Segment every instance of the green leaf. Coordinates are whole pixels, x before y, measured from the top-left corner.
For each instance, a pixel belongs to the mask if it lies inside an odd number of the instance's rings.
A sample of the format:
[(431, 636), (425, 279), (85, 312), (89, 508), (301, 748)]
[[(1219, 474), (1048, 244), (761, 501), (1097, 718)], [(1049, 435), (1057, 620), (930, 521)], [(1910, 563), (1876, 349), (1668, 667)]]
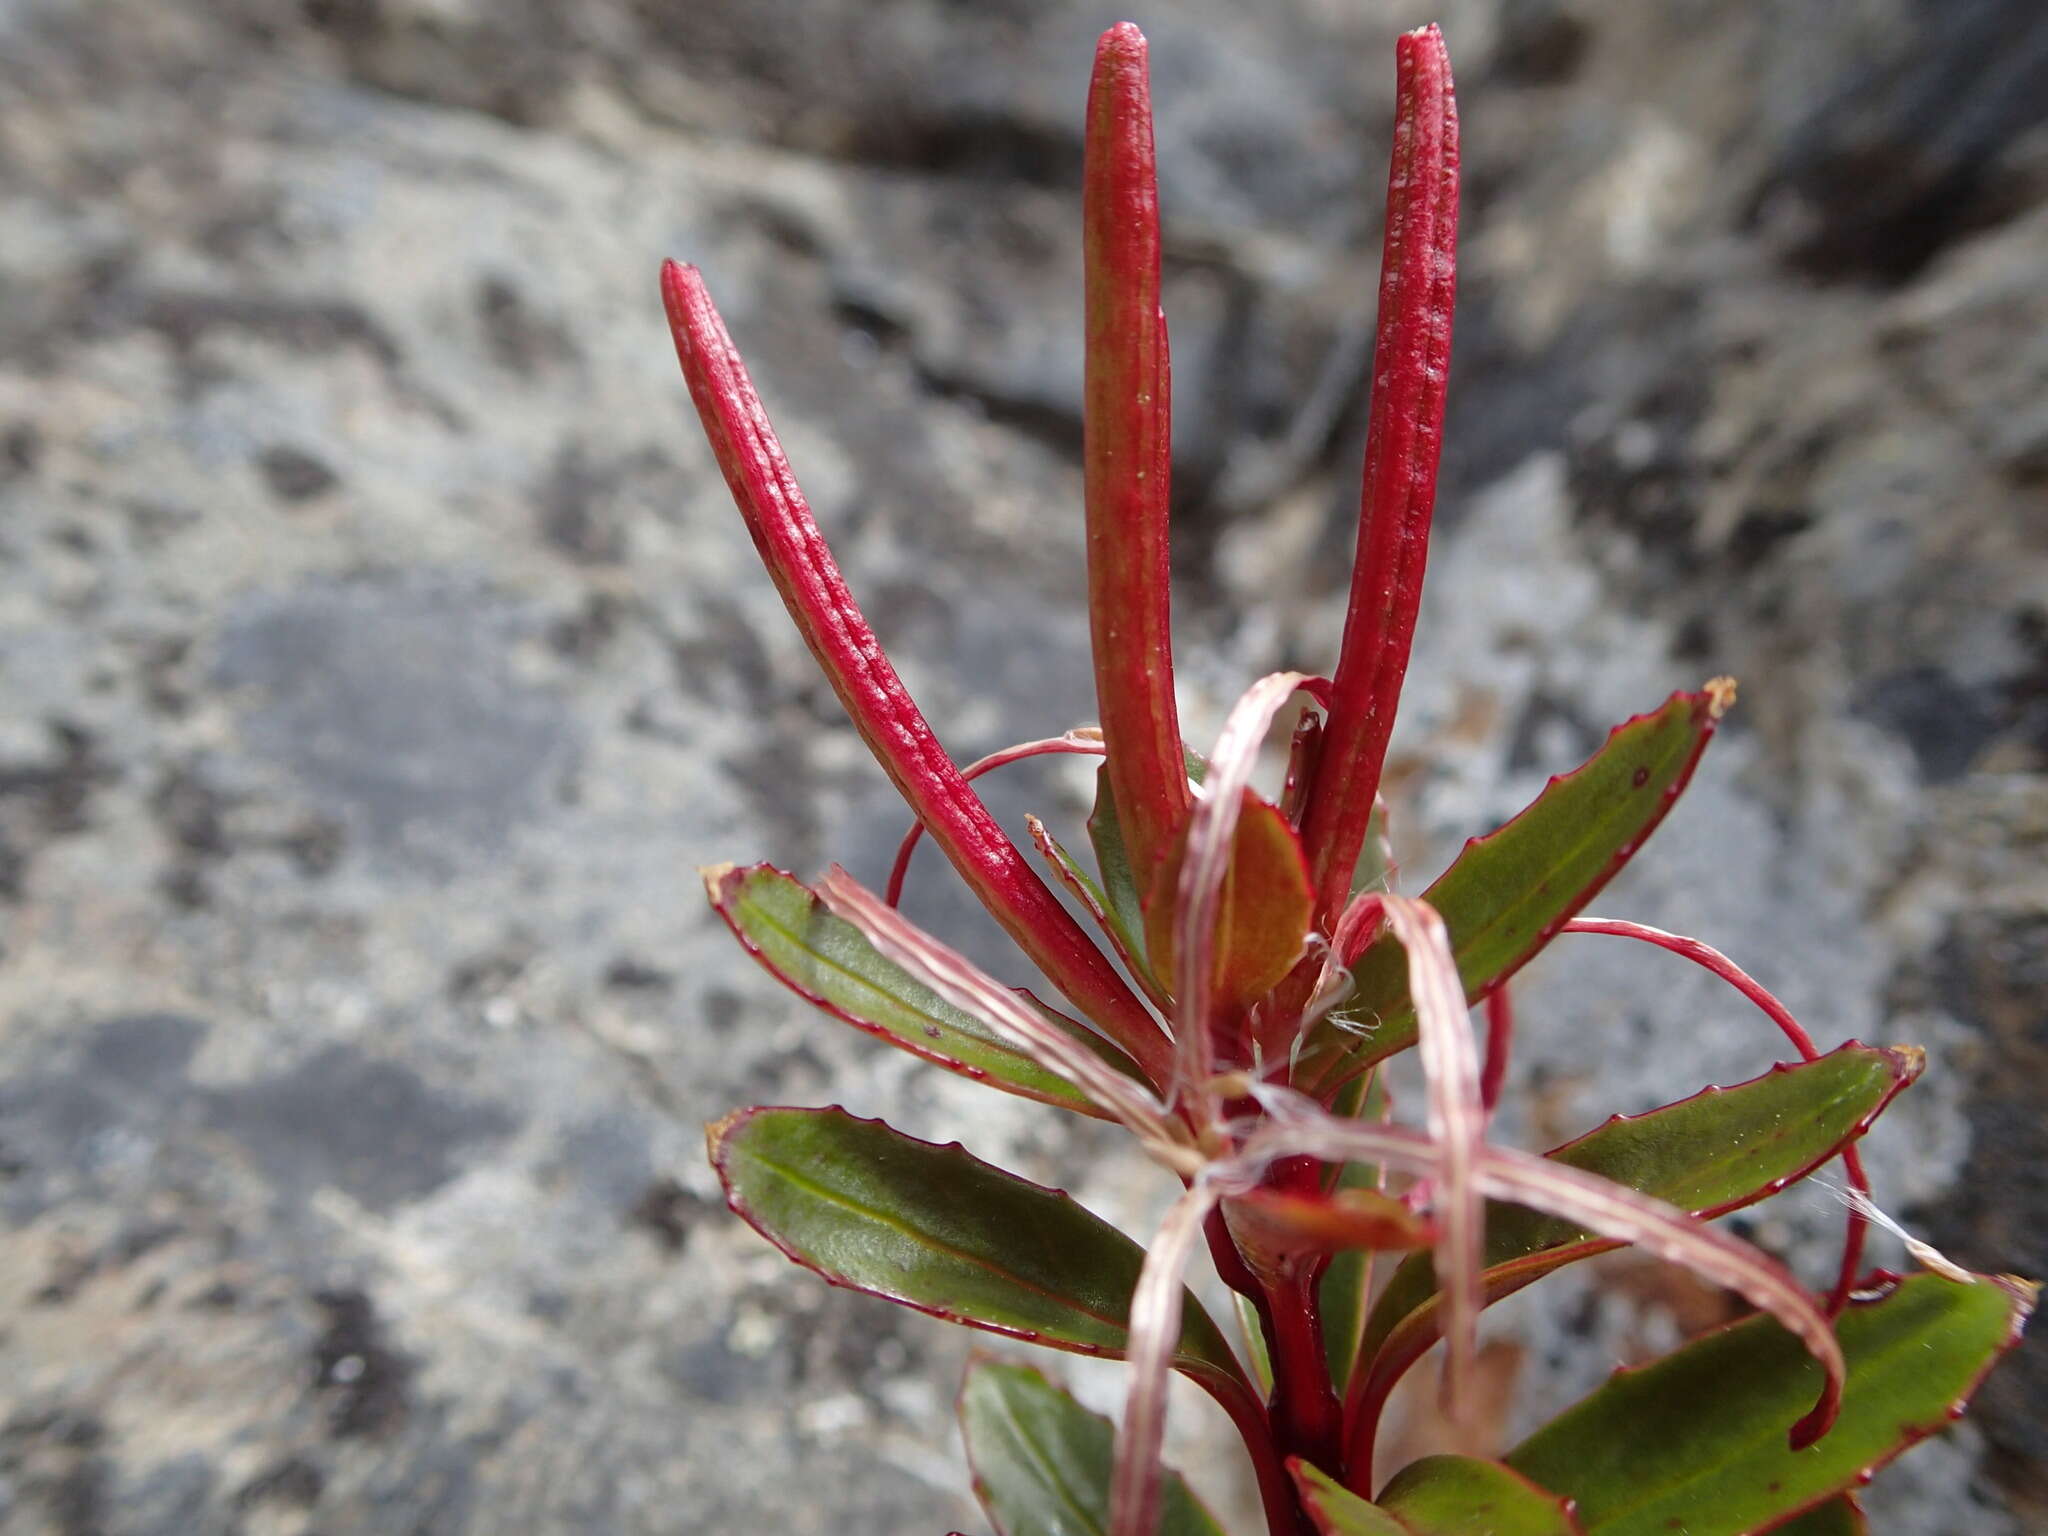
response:
[[(792, 1259), (831, 1280), (955, 1322), (1081, 1353), (1119, 1356), (1126, 1347), (1129, 1307), (1145, 1254), (1134, 1242), (1060, 1192), (1031, 1184), (975, 1158), (957, 1145), (931, 1145), (838, 1109), (751, 1108), (739, 1111), (708, 1128), (709, 1151), (734, 1210)], [(1243, 1380), (1222, 1334), (1191, 1294), (1172, 1364), (1206, 1385), (1225, 1390)]]
[(1026, 817), (1034, 842), (1068, 890), (1101, 928), (1128, 974), (1163, 1014), (1171, 1004), (1146, 964), (1141, 952), (1130, 947), (1134, 939), (1112, 915), (1107, 895), (1100, 884), (1067, 852), (1036, 817)]
[(1115, 945), (1131, 964), (1146, 971), (1146, 979), (1156, 991), (1157, 970), (1148, 960), (1144, 939), (1143, 889), (1133, 868), (1118, 817), (1106, 766), (1098, 770), (1097, 796), (1087, 826), (1096, 857), (1100, 880), (1099, 887), (1107, 925)]
[(1253, 1383), (1262, 1397), (1270, 1395), (1273, 1385), (1273, 1378), (1270, 1353), (1265, 1340), (1263, 1326), (1256, 1307), (1250, 1298), (1233, 1291), (1230, 1295), (1236, 1311), (1244, 1357), (1248, 1363)]
[[(1224, 1006), (1249, 1007), (1284, 977), (1301, 957), (1312, 914), (1313, 892), (1300, 839), (1276, 806), (1246, 789), (1219, 902), (1214, 933), (1214, 996)], [(1185, 829), (1156, 869), (1144, 913), (1147, 951), (1161, 977), (1175, 976), (1175, 933), (1180, 877), (1187, 847)]]
[[(1318, 1285), (1318, 1304), (1332, 1378), (1342, 1396), (1359, 1354), (1377, 1258), (1370, 1250), (1345, 1250), (1333, 1255)], [(1377, 1121), (1386, 1119), (1391, 1107), (1384, 1073), (1375, 1072), (1346, 1084), (1333, 1103), (1333, 1112), (1343, 1116)], [(1332, 1187), (1376, 1190), (1384, 1187), (1383, 1171), (1372, 1165), (1346, 1162), (1338, 1168)], [(1367, 846), (1374, 842), (1369, 832)]]
[(1989, 1278), (1967, 1285), (1926, 1274), (1887, 1283), (1877, 1298), (1851, 1302), (1836, 1324), (1849, 1371), (1842, 1411), (1831, 1432), (1803, 1452), (1789, 1451), (1785, 1429), (1810, 1406), (1821, 1376), (1803, 1346), (1772, 1320), (1757, 1316), (1715, 1333), (1644, 1367), (1620, 1372), (1603, 1387), (1535, 1434), (1506, 1459), (1515, 1469), (1575, 1501), (1587, 1536), (1744, 1536), (1857, 1484), (1863, 1475), (1951, 1423), (1997, 1357), (2016, 1344), (2032, 1306), (2034, 1286)]
[[(1824, 1163), (1867, 1128), (1891, 1099), (1918, 1076), (1925, 1058), (1912, 1048), (1882, 1049), (1851, 1043), (1811, 1062), (1779, 1067), (1739, 1085), (1713, 1089), (1638, 1116), (1616, 1118), (1546, 1155), (1702, 1215), (1721, 1215), (1771, 1195)], [(1483, 1295), (1490, 1303), (1567, 1264), (1620, 1246), (1557, 1218), (1517, 1206), (1488, 1202)], [(1403, 1260), (1374, 1305), (1367, 1323), (1364, 1351), (1377, 1376), (1401, 1370), (1435, 1338), (1435, 1277), (1427, 1254)]]
[[(1359, 1351), (1375, 1269), (1375, 1255), (1371, 1250), (1353, 1249), (1334, 1253), (1318, 1284), (1318, 1306), (1332, 1379), (1342, 1397)], [(1345, 1117), (1379, 1121), (1387, 1118), (1390, 1106), (1384, 1073), (1376, 1072), (1355, 1080), (1340, 1090), (1332, 1111)], [(1347, 1162), (1338, 1168), (1333, 1188), (1379, 1190), (1384, 1184), (1383, 1171), (1374, 1165)], [(1375, 826), (1380, 824), (1384, 808), (1375, 808)], [(1370, 852), (1375, 840), (1370, 828), (1366, 846)]]
[(1288, 1463), (1303, 1503), (1321, 1536), (1580, 1536), (1579, 1528), (1564, 1501), (1498, 1462), (1440, 1454), (1410, 1463), (1369, 1503), (1297, 1457)]
[(1380, 1492), (1377, 1502), (1413, 1536), (1472, 1536), (1483, 1531), (1488, 1536), (1578, 1536), (1579, 1528), (1566, 1502), (1499, 1462), (1452, 1455), (1435, 1455), (1408, 1464)]
[(1318, 1469), (1296, 1457), (1287, 1462), (1304, 1506), (1320, 1536), (1411, 1536), (1407, 1528), (1386, 1511), (1356, 1495)]
[(1863, 1510), (1853, 1494), (1844, 1493), (1771, 1529), (1771, 1536), (1869, 1536), (1868, 1522)]
[[(1489, 836), (1474, 839), (1422, 898), (1443, 915), (1468, 997), (1475, 1001), (1523, 965), (1608, 882), (1655, 828), (1689, 780), (1727, 699), (1726, 689), (1710, 687), (1700, 693), (1675, 693), (1660, 709), (1617, 726), (1600, 750), (1576, 771), (1555, 778), (1529, 807)], [(1408, 998), (1405, 953), (1390, 937), (1383, 937), (1358, 958), (1348, 1000), (1310, 1034), (1295, 1080), (1323, 1097), (1347, 1077), (1414, 1044), (1417, 1026)]]
[(1354, 868), (1351, 890), (1354, 895), (1369, 890), (1384, 894), (1391, 893), (1397, 872), (1390, 835), (1388, 812), (1384, 800), (1376, 797), (1358, 861)]
[[(1074, 1085), (1044, 1067), (977, 1018), (951, 1005), (882, 955), (852, 926), (828, 911), (815, 894), (788, 874), (765, 864), (705, 872), (711, 904), (751, 954), (783, 984), (828, 1014), (939, 1066), (1009, 1092), (1099, 1118), (1109, 1117)], [(1096, 1036), (1075, 1031), (1118, 1069), (1137, 1075), (1127, 1058)]]
[[(983, 1361), (971, 1367), (961, 1396), (960, 1415), (975, 1492), (1002, 1536), (1107, 1536), (1114, 1433), (1110, 1421), (1085, 1409), (1033, 1368)], [(1174, 1472), (1162, 1477), (1159, 1536), (1223, 1536), (1222, 1530)]]

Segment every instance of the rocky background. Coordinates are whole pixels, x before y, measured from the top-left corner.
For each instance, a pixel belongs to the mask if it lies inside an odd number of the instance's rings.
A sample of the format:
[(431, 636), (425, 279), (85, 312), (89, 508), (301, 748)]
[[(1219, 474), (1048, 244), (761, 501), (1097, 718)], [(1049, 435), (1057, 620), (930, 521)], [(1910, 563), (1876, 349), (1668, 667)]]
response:
[[(1141, 1222), (1166, 1193), (1105, 1136), (925, 1070), (802, 1011), (711, 925), (693, 869), (728, 857), (880, 873), (901, 817), (790, 633), (692, 424), (655, 300), (655, 263), (673, 253), (704, 265), (852, 579), (946, 739), (962, 757), (1089, 718), (1078, 508), (1080, 112), (1094, 35), (1121, 13), (1087, 0), (0, 0), (0, 1528), (29, 1535), (979, 1531), (948, 1419), (966, 1337), (815, 1283), (724, 1215), (700, 1153), (700, 1124), (742, 1101), (841, 1102), (972, 1146)], [(1973, 1265), (2048, 1274), (2048, 16), (2035, 0), (1264, 0), (1127, 6), (1154, 38), (1176, 363), (1179, 637), (1197, 737), (1256, 672), (1332, 658), (1353, 510), (1396, 30), (1442, 15), (1463, 89), (1467, 239), (1440, 539), (1395, 776), (1405, 863), (1422, 878), (1595, 744), (1606, 725), (1716, 671), (1743, 678), (1743, 701), (1682, 808), (1599, 908), (1703, 934), (1780, 988), (1821, 1037), (1922, 1041), (1933, 1066), (1872, 1142), (1881, 1192), (1898, 1214)], [(1782, 1050), (1760, 1020), (1665, 957), (1581, 938), (1530, 971), (1512, 1133), (1538, 1143), (1759, 1068)], [(1509, 1435), (1720, 1306), (1656, 1268), (1619, 1262), (1558, 1279), (1499, 1310), (1494, 1360)], [(1879, 1483), (1878, 1531), (2012, 1533), (2048, 1523), (2048, 1350), (2030, 1344), (1991, 1385), (1974, 1420)], [(1749, 1226), (1819, 1275), (1840, 1212), (1802, 1193)], [(1175, 1450), (1222, 1505), (1241, 1499), (1215, 1423), (1185, 1407)], [(993, 791), (1001, 813), (1077, 814), (1085, 779), (1020, 769)], [(971, 945), (986, 935), (939, 869), (920, 867), (915, 911)], [(1113, 1366), (1070, 1373), (1094, 1402), (1115, 1402)]]

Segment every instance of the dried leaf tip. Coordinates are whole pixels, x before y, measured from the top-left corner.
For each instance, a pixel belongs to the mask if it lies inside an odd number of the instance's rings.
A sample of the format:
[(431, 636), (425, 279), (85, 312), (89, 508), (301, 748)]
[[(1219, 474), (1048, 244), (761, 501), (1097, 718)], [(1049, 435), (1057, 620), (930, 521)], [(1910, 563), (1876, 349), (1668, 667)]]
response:
[(1886, 1054), (1897, 1060), (1902, 1078), (1908, 1083), (1916, 1082), (1923, 1073), (1927, 1062), (1927, 1054), (1924, 1048), (1916, 1045), (1903, 1044), (1883, 1048)]
[(1738, 686), (1735, 677), (1724, 675), (1707, 680), (1702, 689), (1707, 698), (1710, 717), (1718, 722), (1737, 701)]
[(755, 1113), (754, 1107), (741, 1107), (705, 1124), (705, 1131), (707, 1151), (714, 1166), (718, 1164), (720, 1146), (737, 1125)]
[(700, 866), (698, 872), (703, 882), (707, 896), (715, 907), (723, 898), (723, 881), (738, 868), (736, 863), (728, 861)]

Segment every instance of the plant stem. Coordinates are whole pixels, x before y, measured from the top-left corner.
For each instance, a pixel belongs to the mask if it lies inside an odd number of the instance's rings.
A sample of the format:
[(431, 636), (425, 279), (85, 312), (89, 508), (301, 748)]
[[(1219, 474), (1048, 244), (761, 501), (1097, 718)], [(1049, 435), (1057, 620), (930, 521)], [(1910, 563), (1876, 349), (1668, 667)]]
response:
[(1487, 1044), (1480, 1086), (1482, 1107), (1489, 1116), (1497, 1108), (1504, 1083), (1513, 1038), (1514, 1016), (1507, 983), (1503, 983), (1485, 997), (1484, 1006), (1487, 1029)]
[(1286, 1455), (1298, 1456), (1334, 1475), (1342, 1466), (1341, 1410), (1330, 1378), (1312, 1265), (1290, 1264), (1288, 1274), (1266, 1287), (1268, 1305), (1262, 1309), (1274, 1382), (1270, 1414), (1274, 1437)]
[[(1300, 1454), (1326, 1468), (1336, 1465), (1293, 1437), (1283, 1427), (1293, 1395), (1305, 1395), (1298, 1384), (1319, 1374), (1331, 1417), (1329, 1442), (1333, 1450), (1341, 1447), (1341, 1411), (1328, 1378), (1312, 1278), (1307, 1282), (1309, 1302), (1303, 1309), (1291, 1287), (1263, 1285), (1239, 1253), (1220, 1208), (1211, 1213), (1204, 1230), (1215, 1266), (1224, 1283), (1250, 1301), (1258, 1316), (1274, 1373), (1274, 1396), (1268, 1405), (1254, 1402), (1248, 1412), (1217, 1394), (1217, 1401), (1231, 1414), (1253, 1459), (1271, 1536), (1316, 1536), (1313, 1525), (1299, 1506), (1292, 1478), (1284, 1467), (1286, 1456)], [(1302, 1370), (1303, 1352), (1312, 1350), (1313, 1372)], [(1283, 1336), (1292, 1366), (1283, 1371), (1281, 1345)]]

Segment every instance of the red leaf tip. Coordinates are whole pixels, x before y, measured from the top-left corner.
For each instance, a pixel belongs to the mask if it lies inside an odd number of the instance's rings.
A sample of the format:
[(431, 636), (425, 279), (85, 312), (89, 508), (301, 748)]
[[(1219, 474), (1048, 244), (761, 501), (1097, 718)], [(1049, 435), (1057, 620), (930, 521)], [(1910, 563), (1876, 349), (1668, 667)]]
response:
[(663, 261), (660, 274), (660, 282), (664, 305), (672, 324), (681, 327), (686, 317), (688, 299), (692, 292), (702, 286), (701, 275), (696, 267), (670, 258)]
[(1102, 34), (1097, 47), (1098, 62), (1118, 53), (1142, 60), (1148, 48), (1147, 39), (1135, 22), (1123, 21), (1113, 25)]

